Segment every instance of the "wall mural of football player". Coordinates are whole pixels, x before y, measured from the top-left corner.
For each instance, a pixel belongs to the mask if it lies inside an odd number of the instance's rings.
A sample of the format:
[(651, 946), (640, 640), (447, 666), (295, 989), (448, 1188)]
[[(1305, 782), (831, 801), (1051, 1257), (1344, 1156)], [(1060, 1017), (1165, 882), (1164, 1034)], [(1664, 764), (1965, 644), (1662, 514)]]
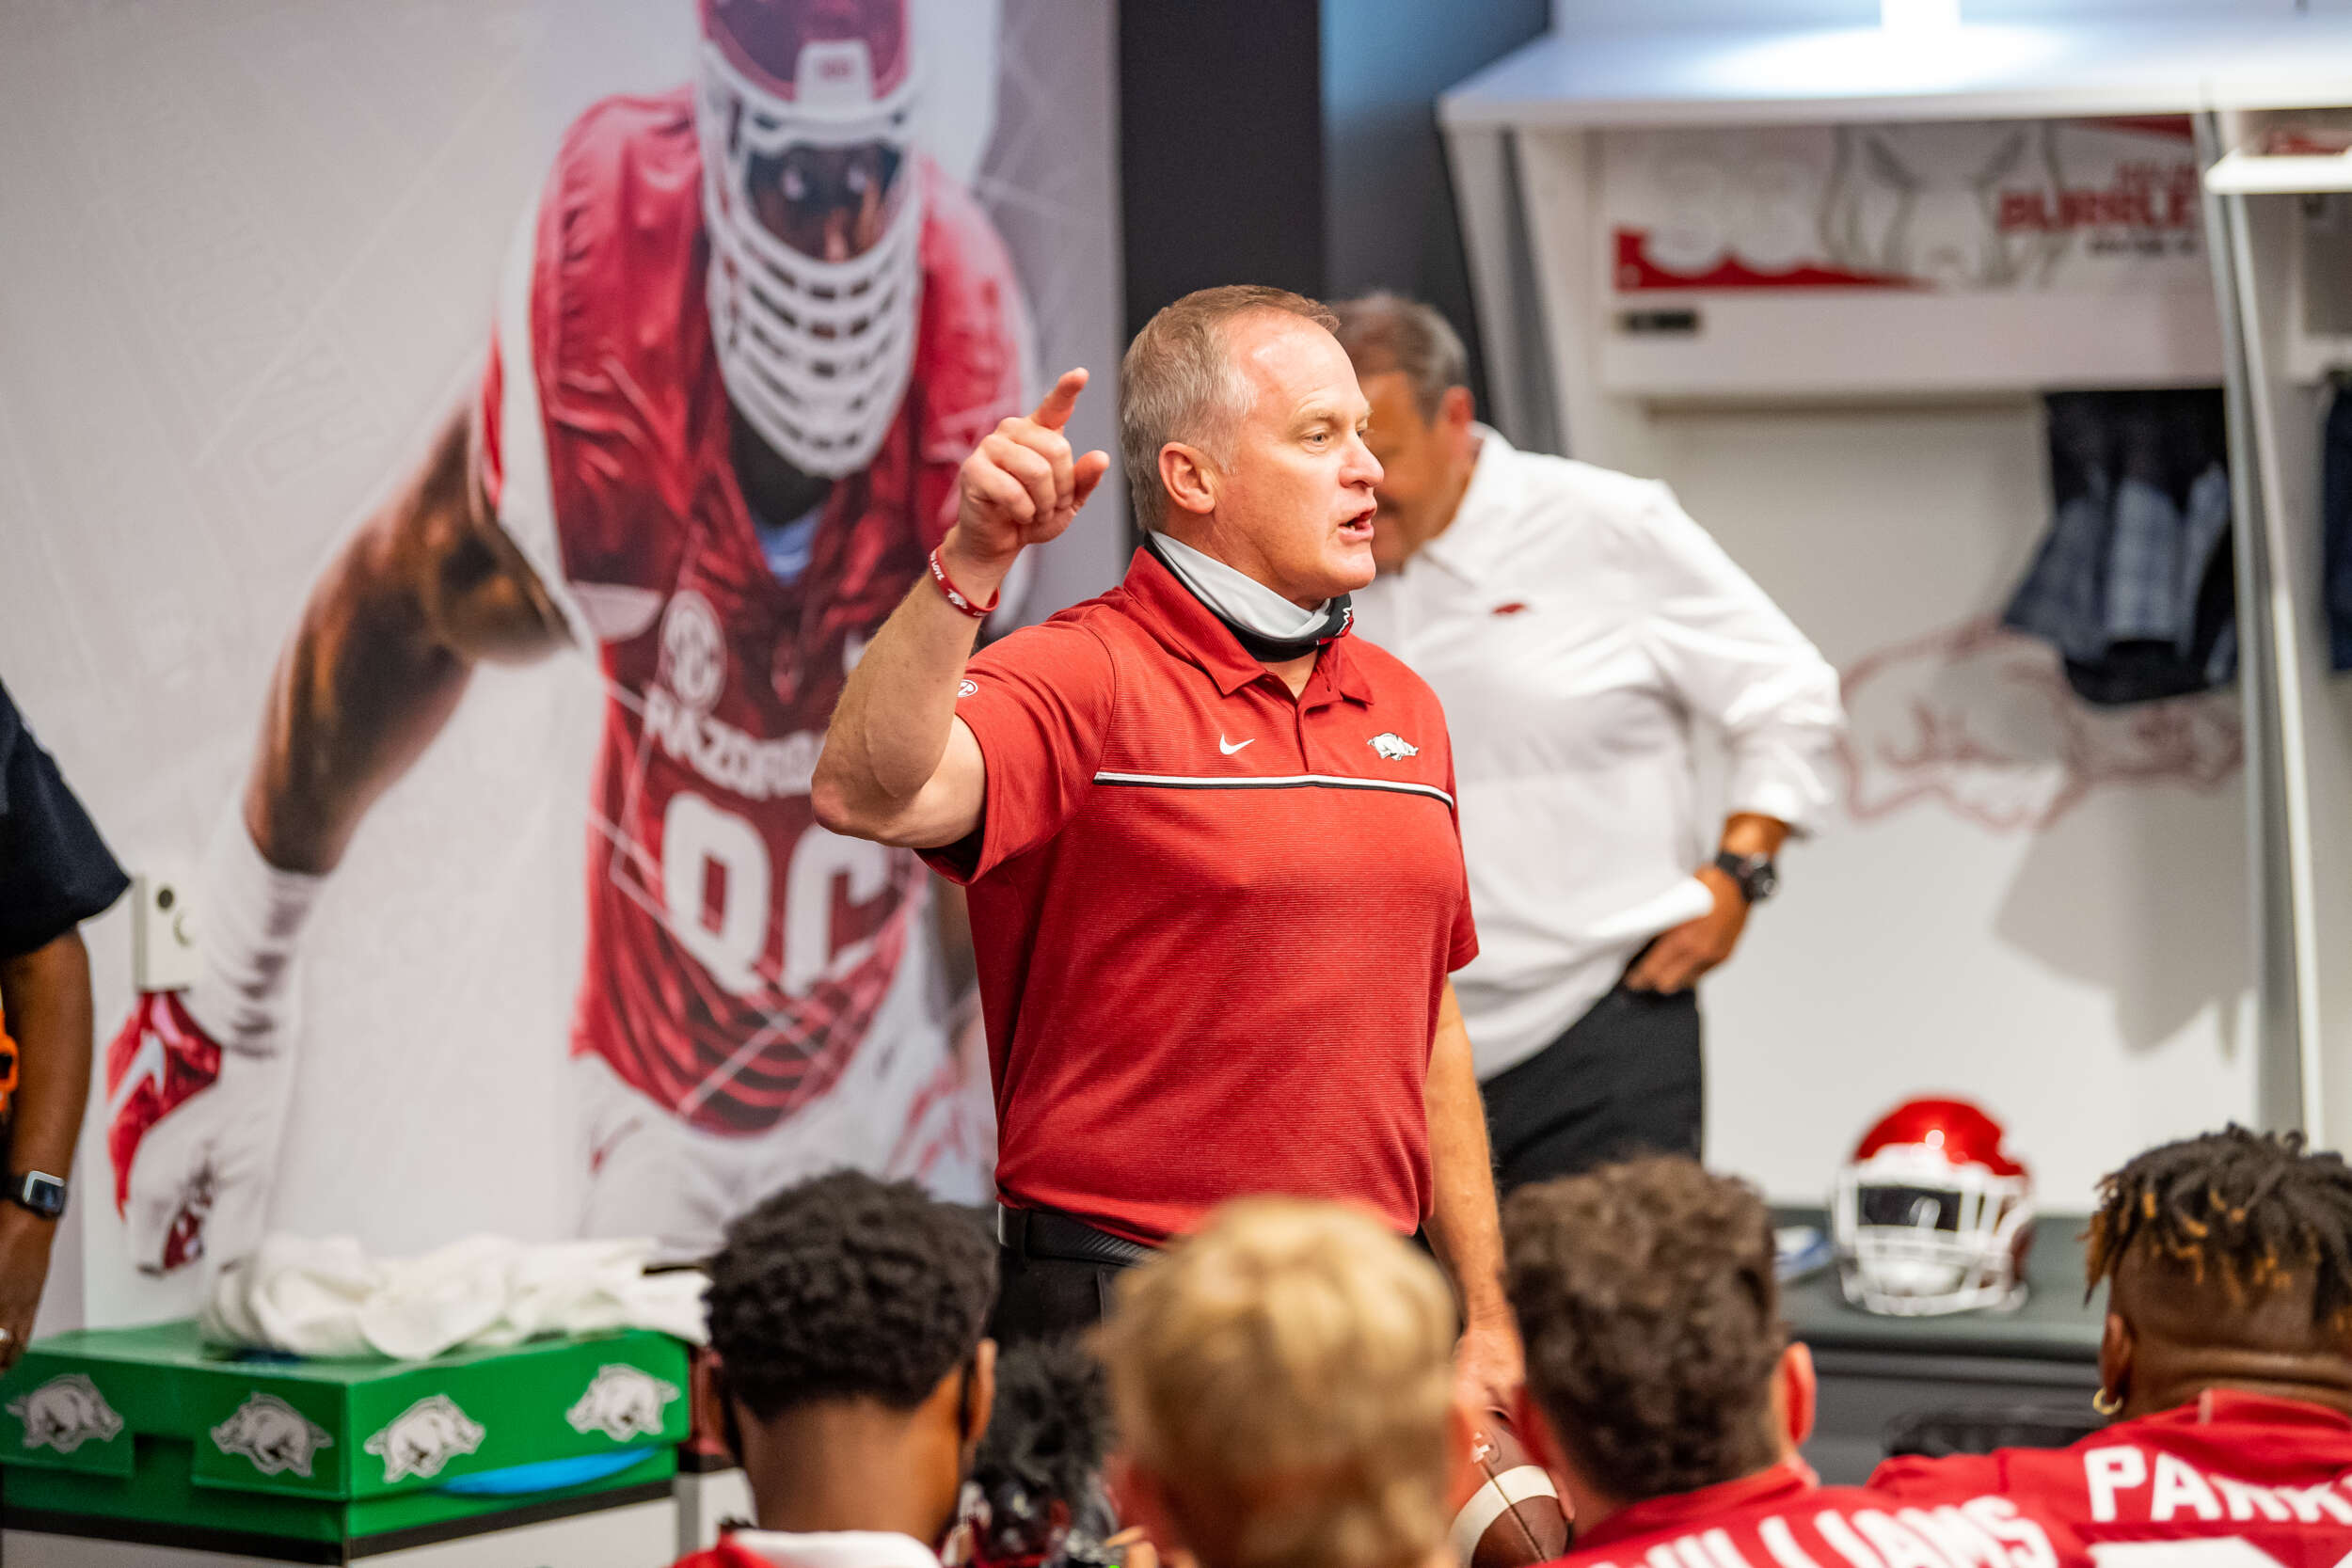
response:
[(452, 414), (427, 456), (321, 573), (274, 675), (242, 806), (206, 852), (202, 979), (189, 990), (143, 996), (108, 1053), (109, 1150), (135, 1260), (151, 1273), (237, 1253), (259, 1238), (286, 1105), (302, 1040), (294, 982), (305, 922), (369, 807), (435, 740), (480, 663), (528, 663), (572, 645), (597, 659), (609, 695), (590, 796), (587, 947), (571, 1032), (589, 1234), (658, 1236), (682, 1255), (707, 1250), (728, 1217), (783, 1182), (838, 1164), (922, 1178), (950, 1196), (985, 1193), (990, 1134), (949, 1039), (928, 876), (911, 854), (826, 833), (811, 818), (806, 782), (843, 676), (952, 520), (957, 465), (1022, 399), (1023, 299), (1004, 245), (972, 198), (915, 150), (911, 129), (923, 82), (904, 0), (702, 0), (698, 77), (667, 95), (606, 99), (572, 125), (509, 263), (480, 391)]

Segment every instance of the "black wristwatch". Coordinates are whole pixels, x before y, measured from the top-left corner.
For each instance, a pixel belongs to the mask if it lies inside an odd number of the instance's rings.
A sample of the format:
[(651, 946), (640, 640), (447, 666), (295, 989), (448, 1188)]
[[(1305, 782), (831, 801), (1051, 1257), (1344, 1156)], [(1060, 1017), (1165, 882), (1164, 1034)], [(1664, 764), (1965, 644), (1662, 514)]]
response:
[(0, 1186), (0, 1196), (13, 1202), (44, 1219), (55, 1220), (61, 1215), (66, 1206), (68, 1183), (62, 1179), (39, 1170), (19, 1175), (10, 1174)]
[(1752, 906), (1762, 903), (1773, 895), (1779, 884), (1776, 868), (1771, 857), (1761, 853), (1743, 856), (1725, 850), (1718, 853), (1713, 865), (1734, 880), (1746, 903)]

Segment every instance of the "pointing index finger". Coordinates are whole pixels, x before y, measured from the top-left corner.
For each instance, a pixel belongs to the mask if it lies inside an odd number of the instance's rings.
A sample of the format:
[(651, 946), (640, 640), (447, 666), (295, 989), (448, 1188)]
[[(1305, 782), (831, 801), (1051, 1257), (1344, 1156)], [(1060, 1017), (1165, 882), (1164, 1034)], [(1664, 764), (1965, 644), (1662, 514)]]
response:
[(1046, 428), (1058, 431), (1065, 426), (1073, 410), (1079, 393), (1088, 382), (1089, 372), (1082, 368), (1074, 368), (1064, 372), (1040, 404), (1033, 418), (1035, 422)]

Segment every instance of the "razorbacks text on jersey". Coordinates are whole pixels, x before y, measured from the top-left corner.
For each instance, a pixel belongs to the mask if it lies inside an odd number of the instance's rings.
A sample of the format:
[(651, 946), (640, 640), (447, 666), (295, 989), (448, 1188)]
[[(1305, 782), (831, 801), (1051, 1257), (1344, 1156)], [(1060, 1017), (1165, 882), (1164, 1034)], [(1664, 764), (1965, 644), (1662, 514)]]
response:
[(769, 566), (732, 463), (729, 408), (710, 340), (700, 154), (687, 89), (657, 97), (607, 99), (568, 132), (501, 293), (498, 340), (482, 392), (481, 479), (500, 520), (563, 608), (577, 641), (596, 649), (609, 692), (590, 826), (588, 943), (572, 1048), (599, 1054), (630, 1085), (705, 1131), (743, 1134), (770, 1128), (835, 1082), (897, 978), (926, 876), (913, 854), (828, 833), (813, 822), (807, 784), (846, 673), (952, 522), (958, 466), (1020, 399), (1020, 295), (1008, 253), (977, 204), (920, 156), (903, 176), (922, 182), (921, 302), (913, 381), (868, 467), (836, 483), (817, 524), (805, 568), (787, 581)]
[(2010, 1449), (1983, 1455), (1890, 1459), (1872, 1475), (1868, 1489), (1905, 1505), (1989, 1490), (2009, 1496), (2051, 1524), (2064, 1549), (2106, 1568), (2262, 1568), (2265, 1560), (2294, 1568), (2333, 1568), (2352, 1553), (2352, 1417), (2304, 1402), (2215, 1389), (2173, 1409), (2109, 1426), (2064, 1449)]
[(1554, 1568), (2060, 1568), (2061, 1556), (2043, 1522), (1993, 1489), (1947, 1494), (1916, 1508), (1858, 1488), (1821, 1488), (1808, 1466), (1793, 1459), (1733, 1481), (1638, 1502), (1577, 1533), (1571, 1549)]

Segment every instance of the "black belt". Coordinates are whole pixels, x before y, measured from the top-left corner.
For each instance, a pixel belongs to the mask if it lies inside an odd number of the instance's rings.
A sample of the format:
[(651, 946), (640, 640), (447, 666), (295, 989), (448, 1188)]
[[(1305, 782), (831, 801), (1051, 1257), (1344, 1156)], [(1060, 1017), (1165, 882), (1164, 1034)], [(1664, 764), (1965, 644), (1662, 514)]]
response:
[(1112, 1234), (1068, 1214), (1053, 1210), (1012, 1208), (997, 1205), (995, 1227), (999, 1243), (1017, 1256), (1121, 1267), (1131, 1266), (1152, 1257), (1156, 1249)]

